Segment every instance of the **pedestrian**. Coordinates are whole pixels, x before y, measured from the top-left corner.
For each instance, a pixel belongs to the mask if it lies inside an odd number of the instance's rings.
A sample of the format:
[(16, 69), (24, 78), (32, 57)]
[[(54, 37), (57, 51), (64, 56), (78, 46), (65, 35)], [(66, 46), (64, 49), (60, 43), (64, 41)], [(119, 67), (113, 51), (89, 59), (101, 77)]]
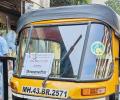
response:
[(14, 56), (14, 54), (16, 50), (15, 42), (16, 40), (16, 32), (10, 28), (9, 27), (8, 32), (6, 35), (6, 40), (9, 48), (9, 52), (10, 56)]
[[(16, 38), (16, 32), (11, 28), (13, 27), (9, 27), (8, 29), (8, 33), (7, 33), (5, 38), (7, 42), (9, 51), (9, 56), (13, 57), (16, 56), (16, 48), (15, 44)], [(8, 84), (10, 84), (10, 80), (12, 76), (13, 72), (13, 61), (12, 60), (8, 60)]]
[(0, 33), (0, 56), (7, 56), (8, 54), (8, 46), (6, 40), (2, 37), (2, 33)]

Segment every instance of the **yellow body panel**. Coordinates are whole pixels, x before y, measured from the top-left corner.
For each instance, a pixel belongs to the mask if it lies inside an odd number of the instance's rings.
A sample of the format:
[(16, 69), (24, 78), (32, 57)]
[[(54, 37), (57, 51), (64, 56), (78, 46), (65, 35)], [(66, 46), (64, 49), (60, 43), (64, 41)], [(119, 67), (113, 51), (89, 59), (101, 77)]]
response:
[[(67, 97), (71, 97), (71, 99), (80, 99), (97, 98), (107, 96), (116, 92), (116, 88), (118, 84), (118, 60), (115, 60), (116, 56), (117, 58), (119, 54), (118, 50), (119, 52), (119, 42), (116, 36), (115, 35), (114, 30), (112, 33), (112, 45), (113, 55), (114, 67), (113, 74), (111, 78), (107, 80), (99, 82), (94, 81), (92, 82), (74, 82), (60, 81), (50, 80), (52, 81), (48, 80), (46, 83), (46, 88), (51, 89), (66, 90), (68, 92)], [(19, 94), (25, 94), (29, 95), (40, 96), (54, 98), (59, 98), (59, 97), (48, 96), (40, 94), (34, 94), (28, 93), (30, 94), (24, 93), (22, 91), (22, 87), (24, 86), (28, 86), (29, 88), (29, 86), (38, 88), (42, 87), (43, 80), (38, 79), (34, 79), (20, 78), (13, 77), (11, 80), (11, 83), (15, 86), (16, 90), (12, 89), (14, 93), (15, 92)], [(70, 22), (71, 23), (82, 22), (97, 21), (94, 19), (63, 19), (59, 20), (52, 20), (48, 21), (36, 22), (32, 23), (33, 25), (48, 24), (55, 24), (66, 23)], [(81, 89), (86, 88), (100, 88), (103, 87), (107, 90), (106, 91), (104, 94), (88, 96), (82, 96), (81, 93)]]
[(86, 19), (84, 18), (82, 19), (65, 19), (51, 20), (41, 21), (30, 23), (33, 25), (39, 25), (48, 24), (52, 25), (53, 23), (53, 25), (58, 24), (63, 24), (70, 23), (68, 24), (75, 23), (79, 23), (80, 21), (80, 23), (84, 22), (93, 21), (98, 21), (95, 19), (90, 18)]
[[(102, 97), (106, 96), (115, 92), (115, 85), (116, 85), (111, 78), (109, 81), (98, 82), (94, 82), (90, 83), (91, 82), (85, 83), (80, 83), (72, 82), (56, 81), (47, 81), (47, 85), (46, 88), (51, 89), (66, 90), (67, 90), (68, 94), (67, 98), (68, 97), (71, 97), (73, 99), (82, 99), (93, 98)], [(17, 89), (17, 93), (22, 94), (26, 94), (22, 92), (22, 87), (25, 86), (39, 88), (43, 86), (41, 85), (43, 81), (42, 80), (28, 79), (16, 78), (14, 77), (11, 81), (16, 85)], [(100, 87), (105, 87), (106, 89), (106, 93), (101, 95), (89, 96), (82, 96), (81, 93), (81, 87), (82, 89), (85, 88), (98, 88)], [(34, 94), (34, 96), (36, 95), (37, 96), (43, 96), (47, 97), (46, 95), (42, 95)], [(33, 95), (33, 94), (29, 94), (29, 95)], [(52, 97), (51, 95), (50, 97)]]

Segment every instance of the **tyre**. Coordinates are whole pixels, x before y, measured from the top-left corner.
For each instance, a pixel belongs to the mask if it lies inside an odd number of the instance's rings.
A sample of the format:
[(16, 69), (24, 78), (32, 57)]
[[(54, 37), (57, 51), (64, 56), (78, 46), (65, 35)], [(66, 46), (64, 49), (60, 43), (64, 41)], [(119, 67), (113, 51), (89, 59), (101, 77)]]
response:
[(109, 96), (109, 100), (119, 100), (119, 94), (114, 94), (116, 93), (113, 94)]
[(12, 100), (28, 100), (26, 99), (17, 97), (13, 95), (12, 96)]

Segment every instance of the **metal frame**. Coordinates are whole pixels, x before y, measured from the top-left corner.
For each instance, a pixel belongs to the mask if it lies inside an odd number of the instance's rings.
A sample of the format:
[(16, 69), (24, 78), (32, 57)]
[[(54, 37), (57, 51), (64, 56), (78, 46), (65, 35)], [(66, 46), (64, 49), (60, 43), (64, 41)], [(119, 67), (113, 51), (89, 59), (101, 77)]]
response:
[(9, 96), (8, 89), (8, 60), (12, 60), (13, 62), (13, 66), (15, 66), (15, 58), (11, 57), (0, 57), (0, 62), (1, 62), (3, 66), (2, 65), (3, 69), (3, 92), (4, 100), (8, 100), (8, 94)]

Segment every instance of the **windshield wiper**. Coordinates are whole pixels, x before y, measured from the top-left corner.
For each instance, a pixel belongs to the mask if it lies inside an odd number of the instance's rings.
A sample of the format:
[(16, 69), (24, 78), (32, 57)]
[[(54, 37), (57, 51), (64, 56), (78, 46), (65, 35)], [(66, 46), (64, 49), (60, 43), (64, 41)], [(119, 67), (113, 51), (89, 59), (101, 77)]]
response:
[[(72, 52), (74, 49), (76, 45), (80, 40), (82, 37), (82, 36), (81, 34), (72, 46), (71, 46), (69, 50), (62, 58), (60, 62), (60, 65), (62, 61), (63, 62), (68, 56), (69, 58), (69, 56)], [(65, 72), (66, 70), (65, 70), (61, 73), (61, 77)], [(63, 69), (65, 69), (69, 66), (67, 66)]]
[(60, 61), (60, 63), (64, 61), (66, 58), (67, 57), (71, 54), (74, 49), (76, 45), (82, 37), (82, 36), (81, 34), (72, 46), (71, 46), (68, 52), (67, 51), (65, 55), (64, 53), (64, 55)]
[(42, 87), (45, 88), (46, 87), (46, 83), (48, 79), (51, 75), (51, 73), (43, 80), (42, 85)]
[[(65, 60), (65, 58), (69, 56), (72, 52), (74, 49), (76, 45), (82, 37), (82, 35), (80, 35), (73, 45), (72, 45), (68, 51), (62, 58), (60, 61), (60, 63)], [(46, 88), (44, 87), (46, 87), (46, 83), (48, 79), (51, 75), (51, 72), (45, 79), (42, 84), (42, 87)]]

